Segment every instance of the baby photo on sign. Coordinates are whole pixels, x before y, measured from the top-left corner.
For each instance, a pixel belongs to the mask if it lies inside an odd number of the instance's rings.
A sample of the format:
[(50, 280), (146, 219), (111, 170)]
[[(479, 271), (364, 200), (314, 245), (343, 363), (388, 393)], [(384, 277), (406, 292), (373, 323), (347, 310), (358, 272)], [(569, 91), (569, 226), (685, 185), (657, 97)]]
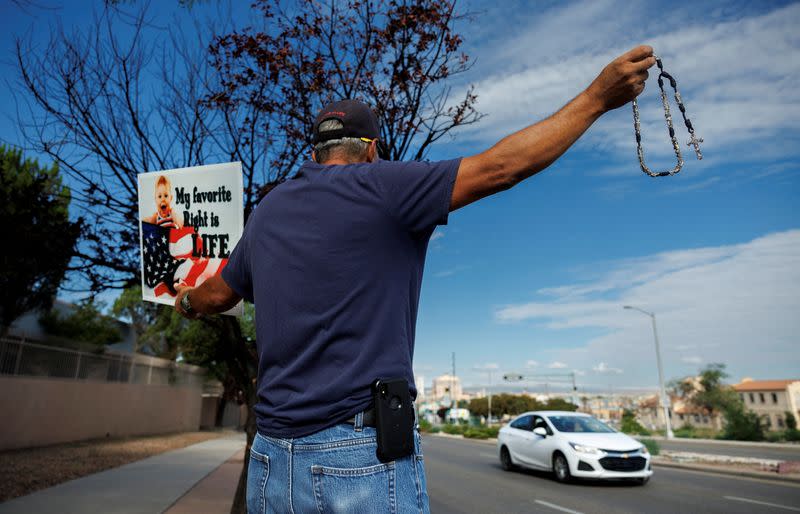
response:
[[(228, 163), (139, 174), (139, 209), (143, 300), (173, 305), (177, 285), (198, 286), (209, 277), (219, 274), (227, 263), (229, 255), (241, 236), (243, 225), (241, 163)], [(238, 306), (229, 313), (235, 314), (242, 309)]]

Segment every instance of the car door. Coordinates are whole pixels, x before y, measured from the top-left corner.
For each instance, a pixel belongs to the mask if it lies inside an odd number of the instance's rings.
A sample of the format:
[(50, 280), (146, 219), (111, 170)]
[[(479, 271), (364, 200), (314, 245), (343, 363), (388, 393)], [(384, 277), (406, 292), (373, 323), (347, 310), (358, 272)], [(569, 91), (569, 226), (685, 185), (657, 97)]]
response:
[(545, 428), (548, 435), (545, 437), (531, 432), (534, 439), (528, 446), (529, 450), (529, 457), (531, 464), (539, 468), (549, 470), (551, 467), (552, 454), (556, 447), (556, 441), (553, 431), (542, 416), (534, 415), (532, 430), (538, 427)]
[(526, 448), (530, 443), (530, 436), (533, 435), (531, 431), (532, 430), (533, 416), (529, 415), (525, 415), (516, 419), (509, 425), (508, 436), (508, 447), (514, 462), (526, 465), (531, 465), (529, 456), (526, 452)]

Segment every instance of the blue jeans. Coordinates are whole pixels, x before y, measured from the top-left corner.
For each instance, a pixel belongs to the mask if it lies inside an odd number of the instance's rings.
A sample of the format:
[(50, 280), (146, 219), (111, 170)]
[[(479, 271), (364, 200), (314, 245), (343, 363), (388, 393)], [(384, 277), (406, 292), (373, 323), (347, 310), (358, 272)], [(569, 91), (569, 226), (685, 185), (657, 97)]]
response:
[(258, 433), (251, 448), (248, 473), (247, 502), (248, 514), (279, 513), (345, 513), (349, 514), (406, 513), (430, 514), (419, 432), (415, 430), (415, 451), (413, 455), (386, 463), (380, 462), (376, 456), (376, 428), (362, 426), (362, 414), (357, 414), (355, 425), (340, 424), (304, 437), (286, 439), (269, 437)]

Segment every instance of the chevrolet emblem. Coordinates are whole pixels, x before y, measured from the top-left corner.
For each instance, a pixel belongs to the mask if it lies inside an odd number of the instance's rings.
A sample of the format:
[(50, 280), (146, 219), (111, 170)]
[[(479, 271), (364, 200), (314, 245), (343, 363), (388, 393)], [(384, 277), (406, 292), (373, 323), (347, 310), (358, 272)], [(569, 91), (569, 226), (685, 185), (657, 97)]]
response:
[(625, 459), (629, 458), (628, 457), (628, 455), (629, 454), (626, 453), (622, 454), (622, 458)]

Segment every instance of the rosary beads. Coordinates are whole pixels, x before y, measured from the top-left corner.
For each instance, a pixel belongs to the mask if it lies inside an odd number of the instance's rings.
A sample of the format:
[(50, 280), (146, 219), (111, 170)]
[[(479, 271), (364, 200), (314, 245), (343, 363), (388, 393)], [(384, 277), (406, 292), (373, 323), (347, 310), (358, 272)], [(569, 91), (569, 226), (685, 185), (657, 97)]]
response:
[(677, 174), (681, 169), (684, 163), (673, 125), (668, 98), (664, 86), (664, 78), (668, 79), (674, 91), (674, 96), (690, 136), (687, 146), (693, 146), (698, 160), (703, 159), (699, 144), (705, 141), (701, 138), (696, 137), (691, 121), (687, 118), (685, 108), (678, 90), (676, 80), (668, 73), (664, 69), (660, 58), (654, 55), (659, 71), (658, 82), (668, 130), (677, 159), (677, 165), (669, 171), (653, 172), (646, 165), (644, 161), (644, 153), (641, 140), (640, 118), (637, 99), (632, 102), (633, 107), (634, 125), (637, 144), (637, 152), (640, 165), (643, 172), (652, 177), (657, 177)]

